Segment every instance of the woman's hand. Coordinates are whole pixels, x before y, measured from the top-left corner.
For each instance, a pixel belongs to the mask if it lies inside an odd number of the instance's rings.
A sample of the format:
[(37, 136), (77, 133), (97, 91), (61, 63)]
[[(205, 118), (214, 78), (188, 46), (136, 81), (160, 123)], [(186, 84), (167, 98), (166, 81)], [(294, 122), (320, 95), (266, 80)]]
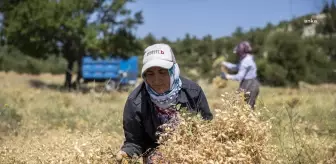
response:
[(154, 163), (167, 164), (167, 163), (164, 159), (161, 153), (156, 151), (154, 152), (149, 156), (145, 158), (144, 163), (145, 164), (150, 164)]
[(128, 156), (126, 152), (120, 150), (116, 155), (116, 159), (118, 163), (122, 163), (123, 161), (124, 158), (125, 160)]
[(221, 72), (221, 77), (223, 80), (227, 80), (227, 77), (225, 73), (223, 72)]
[(221, 72), (227, 73), (228, 72), (226, 66), (225, 65), (221, 65)]

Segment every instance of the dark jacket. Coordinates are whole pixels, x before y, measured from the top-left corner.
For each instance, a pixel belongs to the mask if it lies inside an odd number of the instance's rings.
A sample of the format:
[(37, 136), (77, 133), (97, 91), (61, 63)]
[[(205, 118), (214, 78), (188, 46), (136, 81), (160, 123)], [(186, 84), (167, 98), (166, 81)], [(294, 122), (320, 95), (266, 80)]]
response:
[[(130, 94), (127, 100), (124, 108), (123, 121), (123, 127), (125, 136), (125, 140), (121, 150), (125, 152), (130, 156), (137, 155), (139, 156), (146, 152), (149, 149), (157, 147), (158, 145), (157, 143), (158, 137), (155, 133), (158, 126), (160, 126), (158, 118), (156, 116), (156, 111), (150, 99), (148, 92), (146, 90), (145, 85), (146, 84), (142, 83)], [(190, 111), (196, 112), (200, 112), (203, 118), (203, 119), (210, 120), (214, 117), (213, 116), (209, 108), (208, 102), (202, 89), (199, 85), (192, 81), (185, 78), (181, 77), (182, 84), (182, 88), (179, 93), (178, 102), (182, 107), (186, 107)]]

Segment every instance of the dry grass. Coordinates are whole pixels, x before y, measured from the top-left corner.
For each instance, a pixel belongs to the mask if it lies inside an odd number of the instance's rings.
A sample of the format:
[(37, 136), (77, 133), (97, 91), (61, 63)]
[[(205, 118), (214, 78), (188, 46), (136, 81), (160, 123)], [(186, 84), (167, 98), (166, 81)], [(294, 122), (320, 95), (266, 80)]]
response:
[(192, 117), (183, 113), (180, 118), (180, 124), (176, 130), (170, 131), (174, 128), (168, 128), (166, 132), (169, 135), (161, 138), (162, 145), (156, 150), (162, 154), (162, 158), (156, 163), (189, 163), (200, 164), (239, 163), (274, 163), (276, 159), (276, 155), (274, 147), (269, 142), (271, 135), (270, 131), (271, 127), (270, 122), (258, 120), (259, 114), (256, 112), (252, 112), (247, 105), (244, 105), (242, 95), (225, 93), (222, 97), (221, 101), (222, 105), (219, 109), (215, 109), (215, 118), (210, 122), (204, 121), (199, 117)]
[(119, 134), (111, 133), (104, 133), (97, 131), (73, 132), (62, 130), (48, 130), (43, 133), (26, 136), (20, 136), (6, 139), (6, 141), (1, 145), (0, 154), (0, 160), (4, 163), (12, 164), (13, 163), (49, 163), (47, 164), (58, 163), (108, 163), (112, 164), (116, 162), (113, 157), (118, 149), (117, 145), (121, 143), (122, 139)]
[(220, 76), (216, 76), (212, 81), (212, 85), (216, 88), (225, 88), (227, 85), (227, 80), (220, 79), (222, 78)]
[[(18, 75), (14, 73), (0, 74), (2, 92), (0, 94), (0, 102), (2, 114), (0, 116), (2, 123), (0, 129), (3, 129), (0, 136), (0, 159), (1, 163), (58, 163), (62, 161), (65, 163), (89, 163), (114, 163), (112, 156), (119, 148), (122, 142), (122, 110), (128, 93), (98, 93), (94, 91), (87, 93), (74, 92), (72, 93), (63, 92), (60, 88), (64, 76), (40, 75), (42, 76)], [(4, 113), (7, 113), (4, 118)], [(37, 81), (39, 85), (36, 86)]]
[[(109, 163), (115, 163), (113, 154), (121, 147), (123, 137), (122, 128), (122, 113), (125, 101), (129, 93), (113, 93), (99, 92), (89, 89), (84, 92), (63, 92), (60, 88), (65, 77), (46, 74), (40, 76), (20, 75), (13, 73), (0, 73), (0, 123), (0, 163), (62, 163)], [(209, 127), (223, 128), (222, 133), (229, 137), (231, 134), (229, 128), (233, 128), (235, 132), (241, 134), (239, 143), (236, 136), (232, 138), (231, 148), (224, 148), (222, 143), (229, 143), (229, 139), (225, 142), (218, 142), (213, 146), (207, 145), (213, 153), (208, 155), (208, 159), (219, 160), (220, 156), (227, 156), (234, 160), (239, 158), (241, 153), (245, 153), (244, 162), (261, 159), (266, 163), (270, 161), (262, 148), (267, 148), (272, 145), (276, 145), (274, 155), (276, 163), (336, 163), (336, 85), (309, 86), (305, 85), (299, 89), (262, 87), (256, 110), (261, 112), (257, 120), (250, 117), (233, 97), (226, 97), (223, 102), (220, 96), (226, 92), (232, 93), (239, 84), (228, 80), (225, 88), (216, 88), (203, 82), (199, 81), (207, 96), (211, 109), (220, 109), (225, 116), (215, 118), (214, 123), (204, 124), (199, 124), (199, 128), (209, 135), (213, 132), (221, 129), (209, 129)], [(172, 160), (188, 159), (192, 160), (191, 153), (200, 154), (199, 158), (204, 160), (206, 148), (198, 148), (203, 144), (195, 145), (190, 142), (190, 146), (195, 147), (195, 151), (188, 150), (181, 145), (182, 152), (189, 152), (187, 156), (177, 156)], [(201, 142), (202, 137), (196, 137), (202, 133), (194, 133), (196, 136), (188, 136), (194, 141)], [(177, 153), (167, 145), (167, 156)], [(268, 130), (267, 125), (271, 122), (272, 128)], [(212, 142), (210, 138), (203, 143)], [(223, 150), (217, 153), (215, 148)], [(240, 117), (245, 118), (245, 122), (240, 119)], [(214, 110), (212, 111), (217, 114), (222, 115)], [(234, 149), (236, 153), (229, 152)], [(247, 142), (251, 142), (249, 148)], [(256, 154), (251, 153), (253, 149)], [(185, 143), (186, 148), (189, 143)]]

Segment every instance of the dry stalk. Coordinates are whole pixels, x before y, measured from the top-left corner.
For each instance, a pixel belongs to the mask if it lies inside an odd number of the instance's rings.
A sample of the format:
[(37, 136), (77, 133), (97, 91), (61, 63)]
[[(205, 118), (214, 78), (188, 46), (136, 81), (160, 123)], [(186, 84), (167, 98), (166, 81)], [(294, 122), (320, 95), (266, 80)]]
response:
[(160, 152), (163, 156), (155, 163), (192, 163), (196, 164), (211, 163), (272, 163), (275, 159), (275, 154), (274, 147), (268, 142), (271, 137), (270, 132), (271, 125), (266, 121), (260, 121), (258, 118), (259, 113), (252, 113), (249, 107), (244, 102), (241, 95), (234, 94), (232, 95), (226, 94), (222, 96), (222, 108), (215, 110), (215, 119), (209, 122), (202, 120), (199, 115), (197, 117), (191, 116), (182, 112), (179, 117), (180, 123), (176, 129), (166, 128), (166, 134), (161, 136), (160, 141), (161, 144), (156, 151)]

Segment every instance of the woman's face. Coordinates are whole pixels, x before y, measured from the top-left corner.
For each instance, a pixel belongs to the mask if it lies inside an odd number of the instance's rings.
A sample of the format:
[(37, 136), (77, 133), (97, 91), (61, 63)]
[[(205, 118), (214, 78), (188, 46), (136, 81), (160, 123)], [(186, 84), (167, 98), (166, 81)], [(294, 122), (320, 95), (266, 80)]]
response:
[(147, 70), (144, 75), (145, 75), (145, 79), (147, 83), (154, 91), (160, 94), (161, 94), (169, 90), (170, 88), (170, 77), (167, 69), (166, 69), (159, 67), (152, 67), (148, 69)]

